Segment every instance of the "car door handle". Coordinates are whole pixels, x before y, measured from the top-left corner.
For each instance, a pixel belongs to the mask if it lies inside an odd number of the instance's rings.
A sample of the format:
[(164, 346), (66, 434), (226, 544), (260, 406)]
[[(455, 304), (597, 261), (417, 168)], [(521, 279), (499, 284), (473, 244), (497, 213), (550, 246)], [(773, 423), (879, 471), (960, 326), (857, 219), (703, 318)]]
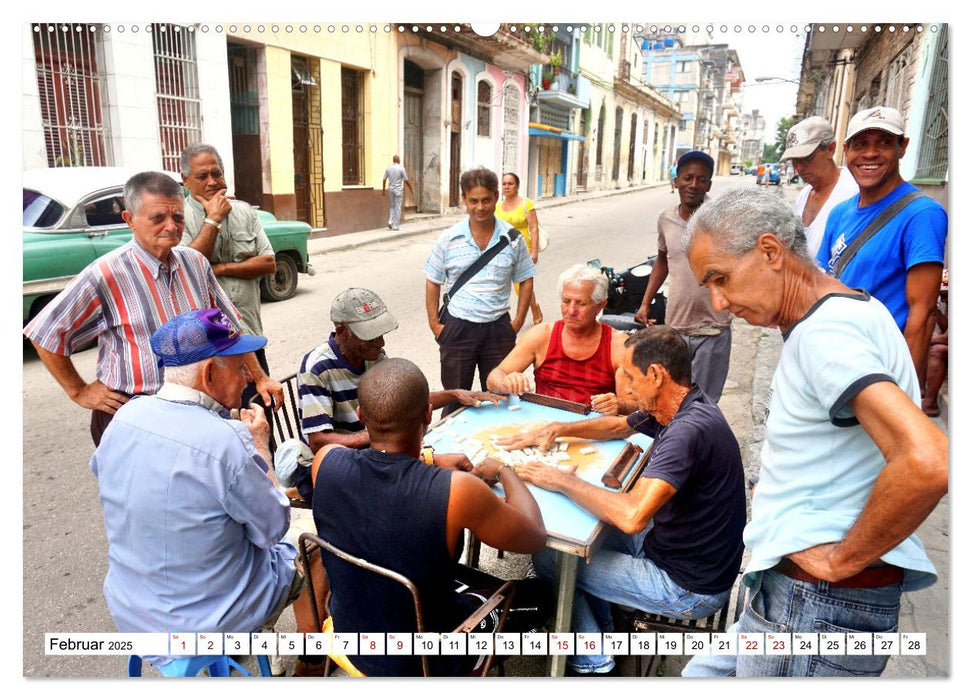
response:
[(105, 238), (108, 234), (108, 230), (92, 230), (90, 229), (85, 231), (85, 234), (89, 239), (98, 237), (99, 238)]

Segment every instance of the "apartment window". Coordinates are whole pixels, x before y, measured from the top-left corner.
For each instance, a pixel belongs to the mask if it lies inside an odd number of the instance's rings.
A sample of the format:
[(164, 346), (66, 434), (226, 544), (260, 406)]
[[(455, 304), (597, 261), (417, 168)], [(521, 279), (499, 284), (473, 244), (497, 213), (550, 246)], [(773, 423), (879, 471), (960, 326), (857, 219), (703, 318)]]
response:
[(887, 72), (886, 100), (882, 103), (904, 113), (904, 102), (909, 91), (906, 84), (907, 80), (908, 67), (910, 66), (914, 43), (912, 41), (891, 63)]
[(605, 120), (605, 106), (602, 104), (598, 120), (596, 160), (596, 166), (602, 166), (604, 136)]
[(34, 24), (34, 48), (41, 117), (49, 167), (94, 166), (111, 165), (108, 149), (108, 134), (106, 124), (106, 93), (100, 28), (93, 32), (86, 25)]
[(683, 73), (688, 72), (688, 65), (689, 65), (687, 61), (678, 61), (676, 65), (677, 65), (677, 72)]
[(948, 25), (942, 24), (931, 74), (931, 85), (923, 121), (923, 130), (915, 179), (931, 179), (940, 181), (948, 175), (948, 135), (949, 131), (948, 102)]
[(341, 71), (342, 89), (342, 135), (343, 157), (343, 185), (364, 185), (364, 141), (363, 74), (359, 71), (343, 67)]
[(181, 153), (186, 146), (202, 141), (201, 110), (194, 35), (179, 25), (165, 24), (152, 24), (152, 36), (160, 143), (163, 169), (178, 172)]
[(483, 80), (478, 82), (477, 93), (477, 135), (483, 137), (489, 137), (491, 134), (491, 123), (492, 89), (488, 82)]

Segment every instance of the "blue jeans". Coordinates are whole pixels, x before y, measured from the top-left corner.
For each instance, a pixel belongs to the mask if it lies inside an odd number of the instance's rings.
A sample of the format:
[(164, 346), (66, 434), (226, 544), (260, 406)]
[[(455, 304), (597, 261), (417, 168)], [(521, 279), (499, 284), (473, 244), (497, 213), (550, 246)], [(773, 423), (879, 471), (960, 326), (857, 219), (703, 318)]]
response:
[[(902, 584), (869, 589), (833, 587), (827, 583), (812, 584), (792, 579), (772, 570), (757, 573), (759, 579), (750, 590), (742, 617), (727, 632), (732, 633), (750, 632), (757, 633), (797, 633), (896, 632)], [(880, 676), (887, 663), (889, 656), (836, 656), (816, 655), (714, 656), (695, 656), (682, 671), (682, 676), (785, 676), (794, 677), (817, 676)]]
[[(720, 609), (729, 596), (730, 591), (712, 595), (692, 593), (675, 583), (667, 574), (644, 555), (642, 546), (647, 530), (630, 536), (613, 528), (590, 564), (580, 560), (577, 570), (576, 587), (571, 630), (575, 632), (597, 633), (614, 631), (609, 602), (611, 602), (649, 612), (687, 619), (704, 618)], [(609, 655), (569, 657), (568, 664), (580, 673), (606, 672), (614, 668), (614, 658)], [(547, 548), (533, 557), (539, 575), (550, 580), (553, 576), (555, 552)]]

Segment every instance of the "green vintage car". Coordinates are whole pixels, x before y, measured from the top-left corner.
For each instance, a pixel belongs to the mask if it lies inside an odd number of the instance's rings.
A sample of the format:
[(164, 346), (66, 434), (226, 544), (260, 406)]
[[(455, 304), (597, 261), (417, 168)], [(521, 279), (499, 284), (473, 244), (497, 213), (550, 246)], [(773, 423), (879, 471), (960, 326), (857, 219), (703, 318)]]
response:
[[(73, 277), (96, 258), (130, 240), (132, 233), (120, 217), (124, 206), (122, 191), (125, 182), (138, 171), (130, 168), (104, 167), (67, 167), (26, 170), (23, 174), (23, 318), (25, 323), (66, 286)], [(259, 215), (276, 256), (276, 274), (261, 278), (261, 293), (264, 301), (278, 301), (291, 298), (296, 291), (298, 272), (314, 274), (308, 259), (307, 242), (312, 228), (307, 223), (296, 221), (278, 221), (270, 212), (260, 211)], [(181, 182), (180, 174), (169, 172), (170, 176)]]

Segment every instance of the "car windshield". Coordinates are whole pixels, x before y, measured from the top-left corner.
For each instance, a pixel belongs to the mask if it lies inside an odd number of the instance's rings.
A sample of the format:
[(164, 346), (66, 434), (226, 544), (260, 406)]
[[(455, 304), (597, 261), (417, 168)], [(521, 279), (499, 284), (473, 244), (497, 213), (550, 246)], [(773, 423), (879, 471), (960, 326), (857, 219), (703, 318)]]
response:
[(53, 226), (63, 215), (64, 207), (54, 200), (38, 192), (23, 189), (23, 226), (44, 228)]

